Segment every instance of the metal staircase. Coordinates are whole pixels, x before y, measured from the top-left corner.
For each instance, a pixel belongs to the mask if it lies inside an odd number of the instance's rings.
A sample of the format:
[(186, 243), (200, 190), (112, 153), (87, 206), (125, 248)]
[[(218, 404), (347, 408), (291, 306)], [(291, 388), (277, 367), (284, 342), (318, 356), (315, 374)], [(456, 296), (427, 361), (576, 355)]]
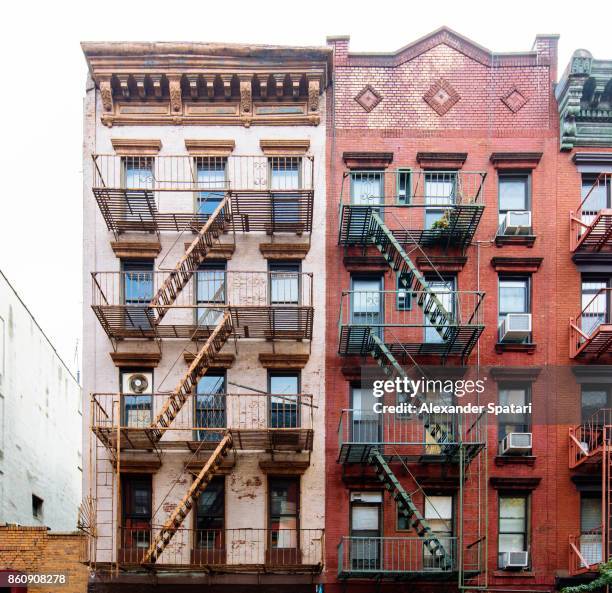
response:
[(431, 555), (436, 557), (439, 562), (438, 566), (443, 570), (451, 570), (453, 563), (452, 558), (445, 549), (442, 543), (435, 535), (414, 503), (411, 497), (404, 489), (395, 475), (390, 468), (382, 454), (377, 450), (373, 450), (368, 458), (368, 462), (374, 469), (378, 478), (396, 502), (401, 513), (408, 520), (410, 525), (423, 540), (424, 545)]
[(206, 373), (215, 356), (221, 349), (233, 331), (233, 327), (230, 313), (226, 311), (192, 362), (189, 368), (167, 399), (151, 425), (150, 436), (153, 442), (160, 440), (164, 433), (169, 427), (180, 411), (190, 395), (196, 389), (198, 380)]
[(170, 542), (188, 514), (195, 505), (199, 497), (211, 481), (223, 459), (228, 453), (232, 445), (231, 433), (227, 432), (193, 482), (185, 495), (173, 511), (158, 533), (156, 534), (142, 560), (140, 564), (151, 564), (156, 562)]
[(170, 273), (148, 305), (153, 311), (153, 324), (158, 325), (161, 321), (176, 298), (189, 281), (207, 255), (215, 245), (220, 243), (219, 238), (225, 231), (230, 219), (229, 212), (230, 202), (227, 195), (210, 216), (204, 225), (199, 231), (189, 247), (176, 266)]

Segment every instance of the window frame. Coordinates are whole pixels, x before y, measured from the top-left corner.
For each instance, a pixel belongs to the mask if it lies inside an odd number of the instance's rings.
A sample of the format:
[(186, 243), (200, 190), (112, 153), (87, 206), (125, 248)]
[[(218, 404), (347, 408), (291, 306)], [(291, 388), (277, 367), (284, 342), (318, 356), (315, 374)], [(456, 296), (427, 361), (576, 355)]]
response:
[[(275, 369), (267, 371), (267, 388), (268, 394), (280, 396), (284, 394), (275, 394), (272, 390), (272, 380), (276, 377), (296, 377), (296, 393), (294, 394), (285, 394), (290, 396), (295, 395), (296, 421), (296, 426), (282, 426), (281, 428), (299, 428), (301, 425), (301, 401), (299, 397), (301, 393), (302, 389), (301, 383), (302, 379), (300, 370), (287, 370), (287, 371)], [(268, 426), (272, 428), (279, 428), (278, 426), (273, 427), (272, 416), (273, 418), (272, 397), (270, 397), (268, 403), (267, 415)]]
[[(284, 514), (278, 515), (279, 519), (285, 516), (290, 517), (295, 516), (296, 544), (298, 550), (300, 547), (301, 512), (301, 487), (302, 481), (299, 475), (295, 475), (277, 476), (273, 475), (268, 477), (267, 484), (268, 487), (267, 498), (268, 521), (267, 522), (271, 549), (276, 549), (272, 544), (272, 533), (273, 529), (272, 524), (276, 515), (273, 515), (272, 508), (273, 503), (272, 496), (273, 483), (292, 482), (296, 482), (296, 510), (295, 515)], [(277, 531), (281, 531), (280, 527)]]
[[(500, 398), (502, 391), (523, 390), (525, 391), (524, 405), (526, 405), (532, 402), (532, 383), (525, 381), (504, 381), (497, 384), (497, 401), (501, 406), (501, 398)], [(503, 431), (502, 429), (513, 423), (502, 421), (503, 414), (501, 414), (497, 417), (498, 437), (498, 443), (501, 443), (508, 433)], [(525, 413), (524, 416), (527, 421), (522, 425), (525, 429), (519, 432), (531, 432), (532, 427), (530, 414)]]
[(204, 213), (200, 212), (200, 206), (202, 194), (214, 194), (219, 193), (221, 196), (219, 202), (222, 201), (225, 195), (229, 178), (228, 175), (228, 156), (200, 155), (193, 155), (193, 165), (196, 176), (196, 183), (200, 184), (199, 174), (200, 170), (206, 170), (202, 167), (206, 162), (210, 166), (211, 161), (216, 166), (222, 164), (223, 169), (209, 169), (215, 171), (223, 171), (223, 178), (224, 185), (223, 189), (209, 191), (205, 190), (194, 191), (194, 205), (193, 203), (194, 213), (208, 217), (213, 213)]
[[(499, 493), (497, 499), (498, 504), (497, 515), (497, 551), (498, 559), (497, 566), (501, 570), (501, 564), (500, 535), (514, 535), (519, 533), (523, 534), (524, 540), (523, 551), (529, 552), (530, 548), (531, 516), (531, 493), (527, 492), (517, 492), (505, 491)], [(525, 506), (523, 532), (501, 532), (501, 500), (505, 498), (523, 498)], [(531, 564), (531, 559), (529, 553), (529, 567)]]
[[(498, 225), (498, 229), (502, 222), (501, 215), (510, 211), (531, 212), (532, 214), (532, 175), (531, 171), (525, 171), (518, 170), (514, 171), (504, 171), (498, 173), (497, 191)], [(501, 191), (502, 181), (510, 179), (516, 179), (519, 178), (525, 178), (525, 208), (521, 209), (501, 209), (501, 203), (502, 193)]]
[[(267, 268), (268, 280), (268, 303), (272, 306), (301, 306), (302, 302), (302, 294), (303, 290), (302, 283), (302, 268), (300, 260), (280, 260), (270, 261), (269, 259)], [(293, 302), (285, 301), (276, 302), (272, 300), (273, 292), (273, 284), (272, 280), (275, 272), (280, 273), (291, 274), (295, 273), (297, 278), (297, 301)], [(282, 270), (283, 266), (287, 268), (295, 268), (295, 270)]]
[[(198, 519), (200, 519), (200, 497), (195, 505), (194, 512), (193, 523), (194, 535), (202, 531), (220, 531), (220, 537), (214, 541), (223, 542), (225, 539), (225, 532), (227, 516), (227, 509), (226, 482), (224, 474), (222, 475), (213, 477), (210, 484), (220, 485), (221, 494), (223, 498), (223, 503), (220, 515), (213, 515), (209, 517), (214, 520), (220, 518), (222, 526), (219, 528), (202, 529), (198, 527)], [(194, 536), (194, 547), (197, 549), (217, 549), (199, 545), (198, 538)]]
[[(401, 167), (396, 170), (396, 205), (408, 206), (411, 205), (412, 199), (411, 191), (412, 189), (412, 169), (410, 168)], [(400, 193), (400, 179), (406, 179), (403, 198)]]

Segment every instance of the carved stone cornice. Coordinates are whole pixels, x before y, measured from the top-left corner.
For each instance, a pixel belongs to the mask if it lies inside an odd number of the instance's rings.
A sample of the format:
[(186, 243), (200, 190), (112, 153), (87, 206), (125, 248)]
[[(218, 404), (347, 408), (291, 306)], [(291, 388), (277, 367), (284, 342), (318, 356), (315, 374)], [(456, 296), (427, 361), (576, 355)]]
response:
[(111, 359), (116, 367), (131, 367), (156, 368), (161, 360), (161, 353), (157, 352), (131, 352), (110, 352)]
[(123, 259), (155, 259), (161, 251), (161, 243), (158, 241), (112, 241), (111, 246), (116, 257)]
[(266, 156), (302, 155), (306, 153), (310, 146), (310, 139), (260, 139), (260, 147)]
[(264, 258), (270, 260), (287, 260), (304, 259), (308, 253), (310, 247), (310, 243), (260, 243), (259, 248), (261, 253)]
[(332, 49), (326, 47), (312, 48), (190, 43), (83, 43), (82, 47), (93, 79), (100, 91), (102, 106), (101, 120), (106, 125), (319, 125), (321, 103), (320, 96), (327, 86), (332, 62)]
[(493, 152), (490, 156), (490, 161), (496, 169), (532, 169), (536, 168), (540, 161), (543, 153), (539, 152)]
[[(235, 251), (236, 246), (235, 243), (218, 243), (211, 246), (211, 247), (204, 258), (206, 260), (227, 260), (231, 259)], [(193, 245), (189, 242), (185, 242), (185, 252)]]
[(393, 161), (393, 152), (354, 152), (348, 151), (343, 153), (343, 159), (346, 165), (349, 169), (364, 168), (387, 168)]
[[(210, 364), (210, 368), (219, 369), (227, 369), (231, 368), (234, 362), (235, 358), (234, 354), (227, 354), (224, 353), (220, 354), (216, 354), (214, 358)], [(186, 363), (189, 364), (195, 359), (195, 354), (191, 352), (186, 351), (183, 353), (183, 357)]]
[(437, 152), (418, 152), (416, 158), (419, 165), (424, 169), (458, 169), (462, 167), (468, 157), (467, 153)]
[(222, 140), (224, 139), (185, 139), (184, 142), (188, 153), (194, 155), (217, 156), (229, 156), (235, 148), (235, 141), (232, 139)]
[(113, 148), (117, 154), (126, 155), (133, 155), (137, 156), (154, 155), (158, 154), (162, 146), (161, 140), (157, 139), (139, 139), (117, 138), (112, 138), (111, 141)]
[(270, 369), (293, 370), (299, 370), (304, 368), (309, 358), (308, 354), (271, 353), (270, 353), (260, 353), (259, 358), (260, 364), (265, 368)]

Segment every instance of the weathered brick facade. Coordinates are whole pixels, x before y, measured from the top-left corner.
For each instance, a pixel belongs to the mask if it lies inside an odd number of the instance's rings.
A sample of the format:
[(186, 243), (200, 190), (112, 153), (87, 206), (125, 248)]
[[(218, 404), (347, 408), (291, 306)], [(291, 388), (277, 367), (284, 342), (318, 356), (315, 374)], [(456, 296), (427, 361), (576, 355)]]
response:
[[(484, 290), (484, 332), (466, 364), (473, 368), (504, 367), (488, 376), (494, 397), (497, 393), (495, 382), (540, 376), (532, 386), (533, 418), (533, 447), (531, 460), (509, 463), (498, 455), (498, 426), (494, 417), (488, 421), (488, 586), (496, 588), (550, 590), (558, 578), (568, 575), (568, 537), (580, 527), (580, 494), (569, 479), (567, 429), (579, 418), (580, 392), (568, 369), (574, 364), (568, 353), (568, 318), (580, 309), (580, 278), (569, 252), (568, 214), (580, 199), (580, 178), (569, 154), (559, 151), (557, 106), (553, 90), (557, 75), (557, 36), (538, 36), (531, 52), (497, 55), (446, 29), (442, 29), (390, 55), (349, 54), (348, 38), (331, 38), (334, 51), (334, 86), (328, 100), (328, 211), (337, 212), (343, 172), (347, 169), (345, 153), (393, 153), (390, 168), (420, 169), (416, 153), (468, 153), (461, 171), (486, 171), (484, 213), (471, 245), (465, 250), (429, 251), (440, 257), (440, 271), (452, 270), (451, 259), (463, 254), (467, 259), (457, 275), (457, 290)], [(347, 473), (339, 463), (337, 429), (342, 409), (350, 408), (349, 389), (365, 359), (341, 357), (337, 354), (340, 293), (350, 287), (350, 272), (363, 273), (386, 269), (362, 258), (361, 248), (343, 248), (338, 245), (338, 220), (330, 217), (327, 230), (327, 447), (326, 526), (328, 591), (369, 591), (373, 585), (360, 579), (341, 584), (335, 576), (338, 563), (337, 542), (349, 533), (349, 490), (369, 487), (366, 479), (347, 478)], [(529, 569), (522, 571), (501, 571), (497, 564), (498, 497), (499, 493), (530, 492)], [(498, 348), (498, 276), (499, 272), (530, 276), (533, 330), (531, 347)], [(498, 226), (498, 174), (501, 169), (530, 172), (533, 242), (495, 243)], [(384, 536), (402, 536), (395, 529), (395, 506), (386, 493), (382, 519)], [(376, 95), (375, 106), (368, 111), (355, 99), (368, 84)], [(418, 580), (420, 590), (450, 590), (456, 583), (439, 584), (427, 578)], [(390, 270), (385, 272), (385, 289), (395, 290), (395, 279)], [(413, 586), (391, 581), (390, 590), (415, 590)], [(405, 472), (399, 473), (407, 489), (412, 483)], [(521, 368), (519, 375), (502, 369)]]

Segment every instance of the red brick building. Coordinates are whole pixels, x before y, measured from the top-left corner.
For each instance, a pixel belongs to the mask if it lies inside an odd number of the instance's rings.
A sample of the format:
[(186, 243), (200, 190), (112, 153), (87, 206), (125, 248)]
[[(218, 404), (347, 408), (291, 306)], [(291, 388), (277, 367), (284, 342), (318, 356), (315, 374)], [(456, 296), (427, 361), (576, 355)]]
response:
[[(333, 86), (328, 96), (328, 211), (339, 215), (327, 219), (327, 393), (326, 590), (370, 591), (376, 582), (381, 590), (447, 590), (463, 586), (501, 590), (550, 591), (595, 569), (602, 546), (601, 479), (596, 463), (570, 462), (592, 468), (582, 473), (567, 466), (569, 444), (588, 440), (576, 425), (602, 406), (601, 392), (609, 393), (606, 374), (600, 367), (593, 387), (594, 363), (604, 364), (609, 351), (607, 308), (597, 307), (609, 290), (605, 276), (610, 225), (605, 215), (594, 233), (595, 240), (574, 246), (584, 235), (573, 226), (574, 256), (570, 250), (570, 210), (574, 211), (593, 183), (609, 199), (609, 163), (604, 140), (589, 147), (587, 112), (564, 111), (564, 98), (556, 99), (557, 35), (538, 35), (531, 51), (496, 54), (444, 27), (390, 54), (350, 53), (348, 37), (329, 38), (334, 54)], [(371, 415), (376, 398), (364, 384), (364, 368), (377, 368), (376, 362), (396, 375), (420, 373), (422, 365), (442, 365), (427, 372), (447, 378), (481, 378), (488, 386), (480, 401), (519, 406), (532, 411), (452, 420), (426, 416)], [(599, 77), (589, 99), (605, 109), (611, 89)], [(600, 296), (575, 326), (570, 347), (569, 317), (575, 317), (591, 294)], [(563, 81), (576, 96), (589, 74), (571, 77), (573, 64)], [(583, 136), (584, 150), (559, 139), (559, 113), (567, 136)], [(582, 455), (596, 462), (597, 430), (591, 430), (591, 448)], [(589, 227), (598, 213), (588, 212), (581, 228)], [(398, 403), (399, 395), (385, 395), (382, 401)], [(579, 153), (595, 151), (599, 154), (590, 160)], [(599, 535), (588, 528), (599, 523)]]

